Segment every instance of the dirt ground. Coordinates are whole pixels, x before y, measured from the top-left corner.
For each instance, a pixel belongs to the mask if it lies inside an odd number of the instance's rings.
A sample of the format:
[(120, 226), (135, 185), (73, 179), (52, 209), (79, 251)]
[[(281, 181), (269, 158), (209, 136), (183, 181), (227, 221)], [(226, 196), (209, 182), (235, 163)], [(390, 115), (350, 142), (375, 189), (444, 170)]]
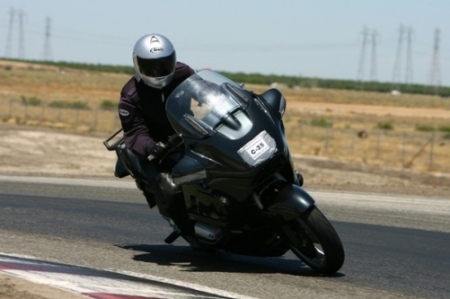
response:
[[(49, 129), (5, 124), (0, 122), (0, 174), (64, 177), (103, 178), (114, 178), (113, 171), (116, 159), (115, 153), (107, 151), (103, 144), (104, 139), (109, 136), (97, 133), (74, 133)], [(324, 157), (298, 155), (294, 154), (295, 167), (305, 176), (305, 188), (314, 189), (341, 190), (433, 196), (450, 198), (450, 174), (419, 172), (406, 169), (387, 168), (358, 163), (347, 163), (328, 159)]]
[(395, 107), (391, 107), (370, 105), (354, 104), (326, 103), (326, 104), (319, 102), (295, 102), (293, 101), (288, 103), (290, 109), (300, 110), (303, 112), (315, 113), (320, 114), (327, 113), (332, 114), (349, 115), (357, 113), (364, 115), (374, 115), (378, 116), (393, 115), (400, 118), (406, 118), (410, 117), (421, 118), (435, 118), (450, 119), (450, 111), (443, 109), (431, 108)]
[[(103, 140), (107, 137), (99, 134), (92, 134), (73, 133), (51, 129), (13, 125), (0, 123), (0, 175), (23, 175), (63, 177), (100, 178), (113, 178), (113, 170), (116, 158), (115, 153), (107, 151), (103, 144)], [(394, 169), (333, 161), (325, 158), (295, 155), (295, 166), (305, 177), (305, 188), (312, 189), (416, 195), (450, 198), (450, 175), (415, 172), (410, 170)], [(25, 281), (12, 276), (0, 275), (0, 299), (50, 299), (63, 298), (74, 299), (88, 297), (70, 294), (60, 290)]]

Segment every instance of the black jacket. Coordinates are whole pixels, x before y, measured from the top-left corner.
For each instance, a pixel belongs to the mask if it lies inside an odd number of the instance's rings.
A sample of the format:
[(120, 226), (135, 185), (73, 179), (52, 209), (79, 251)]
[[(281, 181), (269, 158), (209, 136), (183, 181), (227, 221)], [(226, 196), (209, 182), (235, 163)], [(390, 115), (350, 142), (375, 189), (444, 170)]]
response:
[(152, 88), (141, 81), (133, 77), (125, 84), (121, 92), (121, 96), (119, 104), (119, 115), (123, 130), (125, 145), (142, 158), (146, 157), (149, 149), (154, 143), (159, 141), (166, 142), (168, 137), (175, 133), (167, 118), (165, 110), (165, 101), (176, 87), (187, 78), (196, 72), (184, 63), (177, 62), (176, 68), (173, 79), (170, 84), (162, 89), (158, 89)]

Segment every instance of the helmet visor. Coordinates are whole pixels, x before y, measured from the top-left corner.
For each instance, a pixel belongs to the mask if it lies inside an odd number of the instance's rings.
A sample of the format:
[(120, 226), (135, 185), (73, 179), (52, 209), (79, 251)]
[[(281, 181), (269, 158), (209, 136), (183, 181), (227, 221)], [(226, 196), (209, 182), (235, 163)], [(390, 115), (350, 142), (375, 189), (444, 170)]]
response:
[(154, 59), (145, 59), (138, 56), (136, 57), (140, 73), (146, 76), (151, 77), (161, 77), (166, 76), (174, 72), (176, 63), (176, 59), (175, 52), (170, 55), (165, 57)]

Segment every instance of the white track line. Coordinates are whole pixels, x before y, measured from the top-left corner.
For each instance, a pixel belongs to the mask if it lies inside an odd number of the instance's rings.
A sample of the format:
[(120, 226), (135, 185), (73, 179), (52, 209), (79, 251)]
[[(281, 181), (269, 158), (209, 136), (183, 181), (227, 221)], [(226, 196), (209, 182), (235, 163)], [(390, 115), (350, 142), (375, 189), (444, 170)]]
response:
[[(36, 283), (46, 285), (74, 293), (86, 295), (95, 298), (107, 298), (111, 295), (118, 299), (122, 298), (131, 298), (131, 296), (139, 296), (139, 298), (163, 298), (178, 299), (217, 298), (256, 299), (256, 298), (208, 287), (176, 280), (133, 272), (115, 272), (84, 268), (67, 265), (56, 264), (38, 261), (29, 256), (26, 258), (0, 252), (0, 272), (9, 275), (21, 278)], [(125, 276), (114, 277), (116, 274), (122, 274)], [(196, 295), (196, 291), (204, 293)]]

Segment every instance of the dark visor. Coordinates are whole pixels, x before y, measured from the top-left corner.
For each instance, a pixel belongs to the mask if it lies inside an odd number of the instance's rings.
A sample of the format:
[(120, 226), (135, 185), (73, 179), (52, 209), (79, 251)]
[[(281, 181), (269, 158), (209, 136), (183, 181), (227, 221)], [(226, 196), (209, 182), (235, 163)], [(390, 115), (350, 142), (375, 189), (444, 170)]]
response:
[(144, 59), (137, 56), (137, 62), (139, 67), (139, 71), (146, 76), (151, 77), (161, 77), (166, 76), (172, 73), (175, 68), (176, 60), (175, 51), (169, 56), (156, 59)]

